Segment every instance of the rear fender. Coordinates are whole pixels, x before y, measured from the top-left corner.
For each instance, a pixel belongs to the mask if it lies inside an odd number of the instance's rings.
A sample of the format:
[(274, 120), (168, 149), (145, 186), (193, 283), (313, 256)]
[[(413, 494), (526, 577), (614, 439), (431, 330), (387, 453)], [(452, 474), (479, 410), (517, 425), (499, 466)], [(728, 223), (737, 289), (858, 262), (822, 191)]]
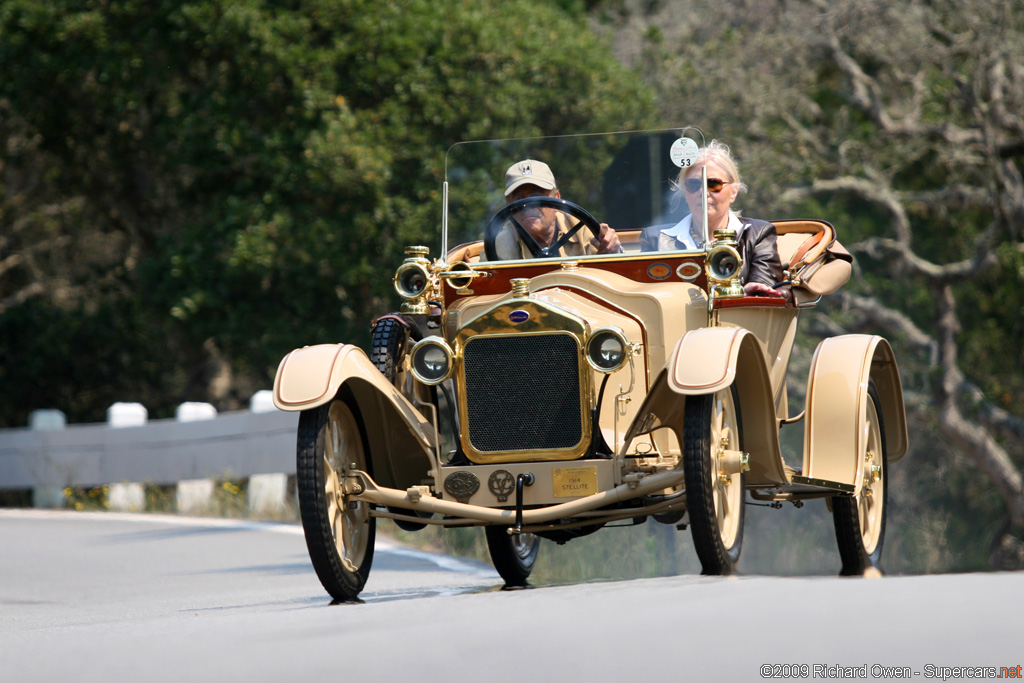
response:
[(343, 344), (326, 344), (295, 349), (281, 361), (274, 382), (273, 398), (276, 406), (283, 411), (302, 411), (314, 409), (329, 402), (343, 389), (350, 391), (357, 405), (368, 443), (374, 479), (383, 486), (403, 488), (422, 484), (432, 466), (436, 440), (436, 433), (432, 424), (372, 363), (360, 348)]
[(801, 481), (820, 482), (824, 485), (839, 484), (838, 488), (858, 493), (860, 482), (857, 473), (865, 455), (866, 443), (865, 434), (869, 381), (874, 380), (880, 401), (885, 431), (885, 446), (889, 462), (898, 461), (908, 450), (908, 437), (901, 382), (893, 351), (885, 338), (873, 335), (844, 335), (826, 339), (819, 344), (812, 359), (807, 388), (803, 463)]
[(786, 483), (779, 442), (773, 395), (768, 370), (760, 344), (754, 334), (744, 328), (716, 327), (693, 330), (684, 335), (677, 344), (665, 368), (659, 373), (628, 431), (625, 440), (627, 446), (634, 437), (659, 425), (667, 425), (675, 430), (681, 442), (686, 397), (714, 393), (735, 386), (739, 405), (740, 427), (744, 450), (750, 454), (750, 470), (747, 475), (747, 484), (762, 485)]

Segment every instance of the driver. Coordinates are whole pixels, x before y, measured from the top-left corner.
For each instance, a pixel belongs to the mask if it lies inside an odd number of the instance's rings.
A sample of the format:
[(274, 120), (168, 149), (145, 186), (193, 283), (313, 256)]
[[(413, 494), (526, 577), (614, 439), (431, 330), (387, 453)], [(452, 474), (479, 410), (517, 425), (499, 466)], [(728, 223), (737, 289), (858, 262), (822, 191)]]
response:
[[(554, 176), (548, 165), (540, 161), (528, 159), (517, 162), (508, 168), (505, 177), (505, 191), (506, 205), (528, 197), (546, 197), (561, 198)], [(515, 218), (542, 248), (549, 246), (578, 223), (577, 219), (554, 208), (533, 206), (516, 213)], [(622, 249), (618, 235), (606, 223), (600, 223), (600, 235), (594, 236), (589, 228), (582, 226), (559, 250), (559, 256), (578, 256), (596, 254), (620, 253)], [(532, 256), (529, 248), (519, 237), (510, 220), (501, 229), (495, 241), (495, 247), (499, 260), (528, 259)]]

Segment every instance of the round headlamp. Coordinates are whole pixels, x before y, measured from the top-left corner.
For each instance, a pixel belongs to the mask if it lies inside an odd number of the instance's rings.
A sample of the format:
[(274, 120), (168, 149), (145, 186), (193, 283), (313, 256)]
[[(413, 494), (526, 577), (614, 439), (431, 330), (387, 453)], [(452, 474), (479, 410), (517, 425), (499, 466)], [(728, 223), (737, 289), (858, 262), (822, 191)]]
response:
[(407, 261), (398, 268), (394, 280), (396, 290), (401, 297), (408, 299), (414, 299), (420, 296), (426, 289), (430, 280), (429, 272), (424, 264), (417, 262)]
[(443, 339), (436, 337), (428, 337), (416, 343), (411, 352), (411, 372), (418, 381), (428, 385), (435, 385), (441, 383), (449, 377), (454, 367), (454, 355), (447, 343)]
[(586, 355), (588, 363), (596, 370), (605, 373), (611, 373), (621, 368), (628, 361), (629, 349), (628, 343), (622, 331), (617, 328), (599, 328), (592, 333), (586, 347)]
[(712, 249), (707, 258), (707, 266), (708, 276), (714, 280), (723, 282), (739, 276), (742, 266), (742, 258), (737, 250), (733, 246), (723, 245)]

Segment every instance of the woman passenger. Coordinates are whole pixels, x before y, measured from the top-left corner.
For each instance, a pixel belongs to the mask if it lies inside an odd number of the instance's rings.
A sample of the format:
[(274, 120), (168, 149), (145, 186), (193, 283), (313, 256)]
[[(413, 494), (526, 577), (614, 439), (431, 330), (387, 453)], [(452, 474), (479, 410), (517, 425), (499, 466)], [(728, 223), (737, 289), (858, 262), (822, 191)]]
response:
[(713, 238), (714, 231), (730, 227), (736, 231), (740, 254), (743, 259), (741, 274), (745, 296), (758, 296), (787, 297), (788, 286), (782, 289), (774, 289), (774, 285), (784, 280), (783, 271), (777, 247), (777, 234), (775, 226), (767, 221), (742, 217), (732, 206), (738, 195), (748, 188), (742, 181), (728, 145), (715, 140), (699, 151), (695, 164), (681, 171), (676, 182), (675, 190), (683, 193), (691, 213), (671, 228), (648, 228), (641, 234), (641, 246), (644, 251), (670, 251), (703, 249), (703, 239), (701, 197), (701, 169), (706, 166), (708, 193), (708, 229), (705, 233)]

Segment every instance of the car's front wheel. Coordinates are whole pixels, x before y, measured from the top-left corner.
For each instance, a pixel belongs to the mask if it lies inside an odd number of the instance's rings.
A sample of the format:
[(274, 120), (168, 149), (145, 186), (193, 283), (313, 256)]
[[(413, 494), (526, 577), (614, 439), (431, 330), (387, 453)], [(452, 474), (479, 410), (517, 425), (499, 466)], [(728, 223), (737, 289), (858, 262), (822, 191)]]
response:
[(498, 526), (487, 526), (485, 530), (488, 549), (494, 566), (508, 587), (525, 586), (532, 571), (539, 552), (540, 538), (532, 534), (526, 533), (511, 535), (507, 532), (508, 527)]
[(297, 478), (300, 513), (309, 554), (318, 578), (331, 597), (341, 601), (354, 601), (364, 586), (372, 565), (375, 537), (375, 520), (370, 514), (370, 504), (353, 499), (348, 474), (353, 470), (370, 472), (365, 439), (354, 400), (345, 391), (326, 405), (302, 412), (299, 419), (297, 461)]
[(860, 465), (860, 491), (856, 496), (834, 497), (831, 504), (838, 545), (842, 562), (841, 574), (846, 575), (860, 575), (870, 567), (878, 568), (882, 552), (886, 522), (887, 492), (887, 456), (885, 450), (884, 422), (876, 389), (872, 380), (867, 394), (866, 415), (866, 444), (865, 455)]
[(702, 573), (708, 575), (731, 574), (735, 569), (742, 547), (744, 515), (744, 474), (740, 471), (731, 471), (726, 465), (726, 451), (741, 451), (742, 447), (739, 422), (738, 404), (734, 390), (730, 388), (711, 395), (687, 396), (684, 423), (683, 450), (687, 506), (695, 549), (702, 566)]

